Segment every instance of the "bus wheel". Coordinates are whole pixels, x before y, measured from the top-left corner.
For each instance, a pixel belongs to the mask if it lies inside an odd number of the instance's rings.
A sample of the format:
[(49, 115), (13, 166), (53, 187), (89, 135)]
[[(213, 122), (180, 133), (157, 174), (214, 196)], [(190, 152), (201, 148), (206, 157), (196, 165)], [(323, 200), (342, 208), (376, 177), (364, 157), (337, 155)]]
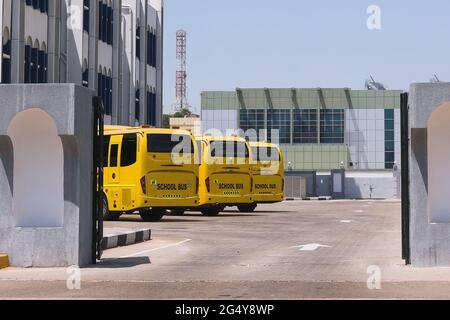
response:
[(157, 222), (161, 221), (165, 214), (166, 214), (166, 210), (162, 209), (153, 209), (149, 210), (144, 210), (140, 211), (140, 215), (142, 219), (146, 222)]
[(257, 206), (257, 204), (249, 204), (247, 205), (242, 205), (238, 206), (239, 211), (242, 213), (252, 213), (256, 210)]
[(183, 216), (185, 214), (185, 210), (181, 209), (173, 209), (175, 210), (170, 210), (168, 211), (169, 215), (176, 216)]
[(105, 195), (103, 198), (103, 220), (106, 221), (115, 221), (119, 220), (122, 214), (123, 213), (115, 212), (110, 212), (108, 203), (107, 198)]
[(217, 206), (218, 207), (205, 208), (201, 210), (201, 213), (205, 216), (214, 217), (212, 216), (217, 216), (223, 211), (223, 207)]

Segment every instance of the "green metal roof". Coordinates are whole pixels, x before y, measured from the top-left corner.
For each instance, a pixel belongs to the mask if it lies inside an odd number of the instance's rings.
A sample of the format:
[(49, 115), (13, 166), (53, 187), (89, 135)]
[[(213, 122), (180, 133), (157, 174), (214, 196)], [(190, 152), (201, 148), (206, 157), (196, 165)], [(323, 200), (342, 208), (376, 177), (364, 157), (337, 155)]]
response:
[(202, 101), (202, 109), (207, 109), (212, 110), (217, 109), (228, 110), (230, 109), (235, 110), (240, 108), (255, 109), (267, 109), (272, 107), (276, 109), (289, 109), (293, 108), (310, 109), (319, 109), (323, 108), (328, 109), (385, 109), (400, 108), (400, 96), (403, 91), (399, 90), (374, 91), (370, 90), (354, 90), (343, 88), (313, 88), (309, 89), (289, 88), (280, 89), (264, 88), (258, 89), (238, 89), (235, 91), (206, 91), (201, 93)]

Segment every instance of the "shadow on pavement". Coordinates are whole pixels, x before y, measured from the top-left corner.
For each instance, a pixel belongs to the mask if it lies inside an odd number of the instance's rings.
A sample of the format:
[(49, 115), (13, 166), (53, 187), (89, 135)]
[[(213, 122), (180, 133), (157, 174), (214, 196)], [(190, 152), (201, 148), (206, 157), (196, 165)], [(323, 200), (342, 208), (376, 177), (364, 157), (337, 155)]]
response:
[[(258, 217), (262, 215), (252, 214), (242, 214), (244, 213), (235, 214), (228, 212), (224, 212), (216, 216), (211, 217), (205, 216), (204, 216), (200, 213), (197, 214), (197, 213), (186, 214), (183, 216), (188, 217), (202, 217), (205, 219), (218, 218), (237, 217)], [(188, 220), (190, 222), (195, 220)], [(199, 220), (202, 221), (204, 220)]]
[[(187, 220), (185, 220), (180, 217), (174, 216), (172, 216), (168, 215), (170, 216), (165, 216), (161, 221), (155, 222), (145, 222), (139, 218), (133, 219), (135, 218), (129, 218), (121, 217), (119, 221), (116, 222), (127, 222), (138, 223), (155, 224), (159, 223), (178, 222), (187, 222)], [(189, 222), (206, 222), (203, 220), (189, 220)]]
[(111, 258), (103, 259), (95, 265), (91, 266), (91, 268), (96, 269), (116, 269), (136, 267), (137, 266), (151, 264), (149, 257), (135, 257), (131, 258)]

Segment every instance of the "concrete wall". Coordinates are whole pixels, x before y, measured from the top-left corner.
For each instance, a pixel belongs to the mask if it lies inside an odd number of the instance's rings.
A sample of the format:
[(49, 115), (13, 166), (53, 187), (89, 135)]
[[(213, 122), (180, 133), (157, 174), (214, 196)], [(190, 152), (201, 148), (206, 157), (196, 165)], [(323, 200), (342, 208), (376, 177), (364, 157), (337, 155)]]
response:
[[(450, 199), (447, 186), (449, 175), (448, 163), (450, 162), (449, 145), (450, 136), (446, 128), (450, 122), (450, 83), (419, 83), (411, 85), (409, 98), (410, 110), (409, 122), (410, 154), (410, 171), (409, 175), (410, 181), (410, 253), (412, 265), (417, 267), (450, 266), (450, 225), (445, 218), (450, 216)], [(439, 127), (445, 129), (440, 131)], [(435, 115), (439, 115), (436, 119)]]
[[(85, 266), (92, 263), (92, 233), (93, 227), (92, 188), (94, 171), (93, 166), (93, 110), (92, 103), (93, 91), (73, 85), (0, 85), (0, 103), (2, 107), (2, 115), (0, 121), (0, 251), (8, 253), (13, 267), (63, 267), (73, 265)], [(21, 122), (16, 120), (29, 112), (38, 112), (55, 126), (55, 136), (60, 138), (63, 154), (63, 178), (62, 212), (55, 212), (63, 217), (56, 225), (51, 222), (40, 223), (39, 218), (30, 219), (25, 225), (18, 220), (16, 203), (27, 197), (23, 192), (28, 193), (30, 198), (39, 193), (38, 186), (40, 181), (32, 181), (35, 188), (27, 190), (17, 187), (15, 174), (22, 168), (14, 167), (22, 164), (14, 160), (17, 144), (23, 142), (7, 136), (13, 131), (10, 123), (20, 126)], [(28, 126), (31, 132), (37, 132), (44, 129), (44, 123), (35, 121), (21, 127), (24, 132)], [(40, 209), (45, 207), (46, 197), (51, 198), (53, 194), (34, 199), (35, 214), (39, 214)], [(47, 168), (47, 173), (40, 172), (38, 176), (30, 172), (30, 177), (43, 179), (46, 175), (50, 178), (56, 175), (54, 168)], [(44, 159), (54, 159), (55, 155), (43, 147), (35, 157)], [(40, 187), (45, 189), (47, 181), (41, 181)], [(33, 169), (43, 171), (44, 167), (37, 167)], [(55, 193), (55, 202), (59, 201)]]
[[(348, 171), (345, 173), (344, 188), (344, 199), (399, 199), (401, 193), (400, 176), (400, 172), (388, 171), (384, 170), (376, 171)], [(292, 175), (302, 177), (306, 179), (306, 192), (308, 197), (327, 197), (332, 196), (332, 181), (330, 172), (298, 171), (300, 172), (286, 172), (287, 176)]]
[(398, 199), (400, 194), (398, 180), (398, 176), (392, 172), (386, 171), (380, 171), (378, 172), (347, 172), (345, 182), (345, 191), (347, 199)]

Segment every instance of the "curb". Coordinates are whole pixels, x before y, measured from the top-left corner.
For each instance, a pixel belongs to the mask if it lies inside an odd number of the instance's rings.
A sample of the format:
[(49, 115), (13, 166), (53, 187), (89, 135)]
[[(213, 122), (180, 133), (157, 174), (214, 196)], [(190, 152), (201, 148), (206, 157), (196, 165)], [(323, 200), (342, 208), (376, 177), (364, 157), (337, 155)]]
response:
[(4, 254), (0, 254), (0, 269), (3, 269), (9, 267), (9, 261), (8, 256)]
[(308, 197), (304, 199), (307, 201), (329, 201), (333, 200), (332, 197), (328, 197), (327, 196), (323, 197)]
[(145, 229), (141, 230), (133, 231), (132, 232), (121, 234), (105, 236), (103, 239), (102, 246), (103, 250), (107, 250), (115, 248), (127, 246), (149, 241), (151, 240), (151, 236), (152, 234), (150, 229)]

